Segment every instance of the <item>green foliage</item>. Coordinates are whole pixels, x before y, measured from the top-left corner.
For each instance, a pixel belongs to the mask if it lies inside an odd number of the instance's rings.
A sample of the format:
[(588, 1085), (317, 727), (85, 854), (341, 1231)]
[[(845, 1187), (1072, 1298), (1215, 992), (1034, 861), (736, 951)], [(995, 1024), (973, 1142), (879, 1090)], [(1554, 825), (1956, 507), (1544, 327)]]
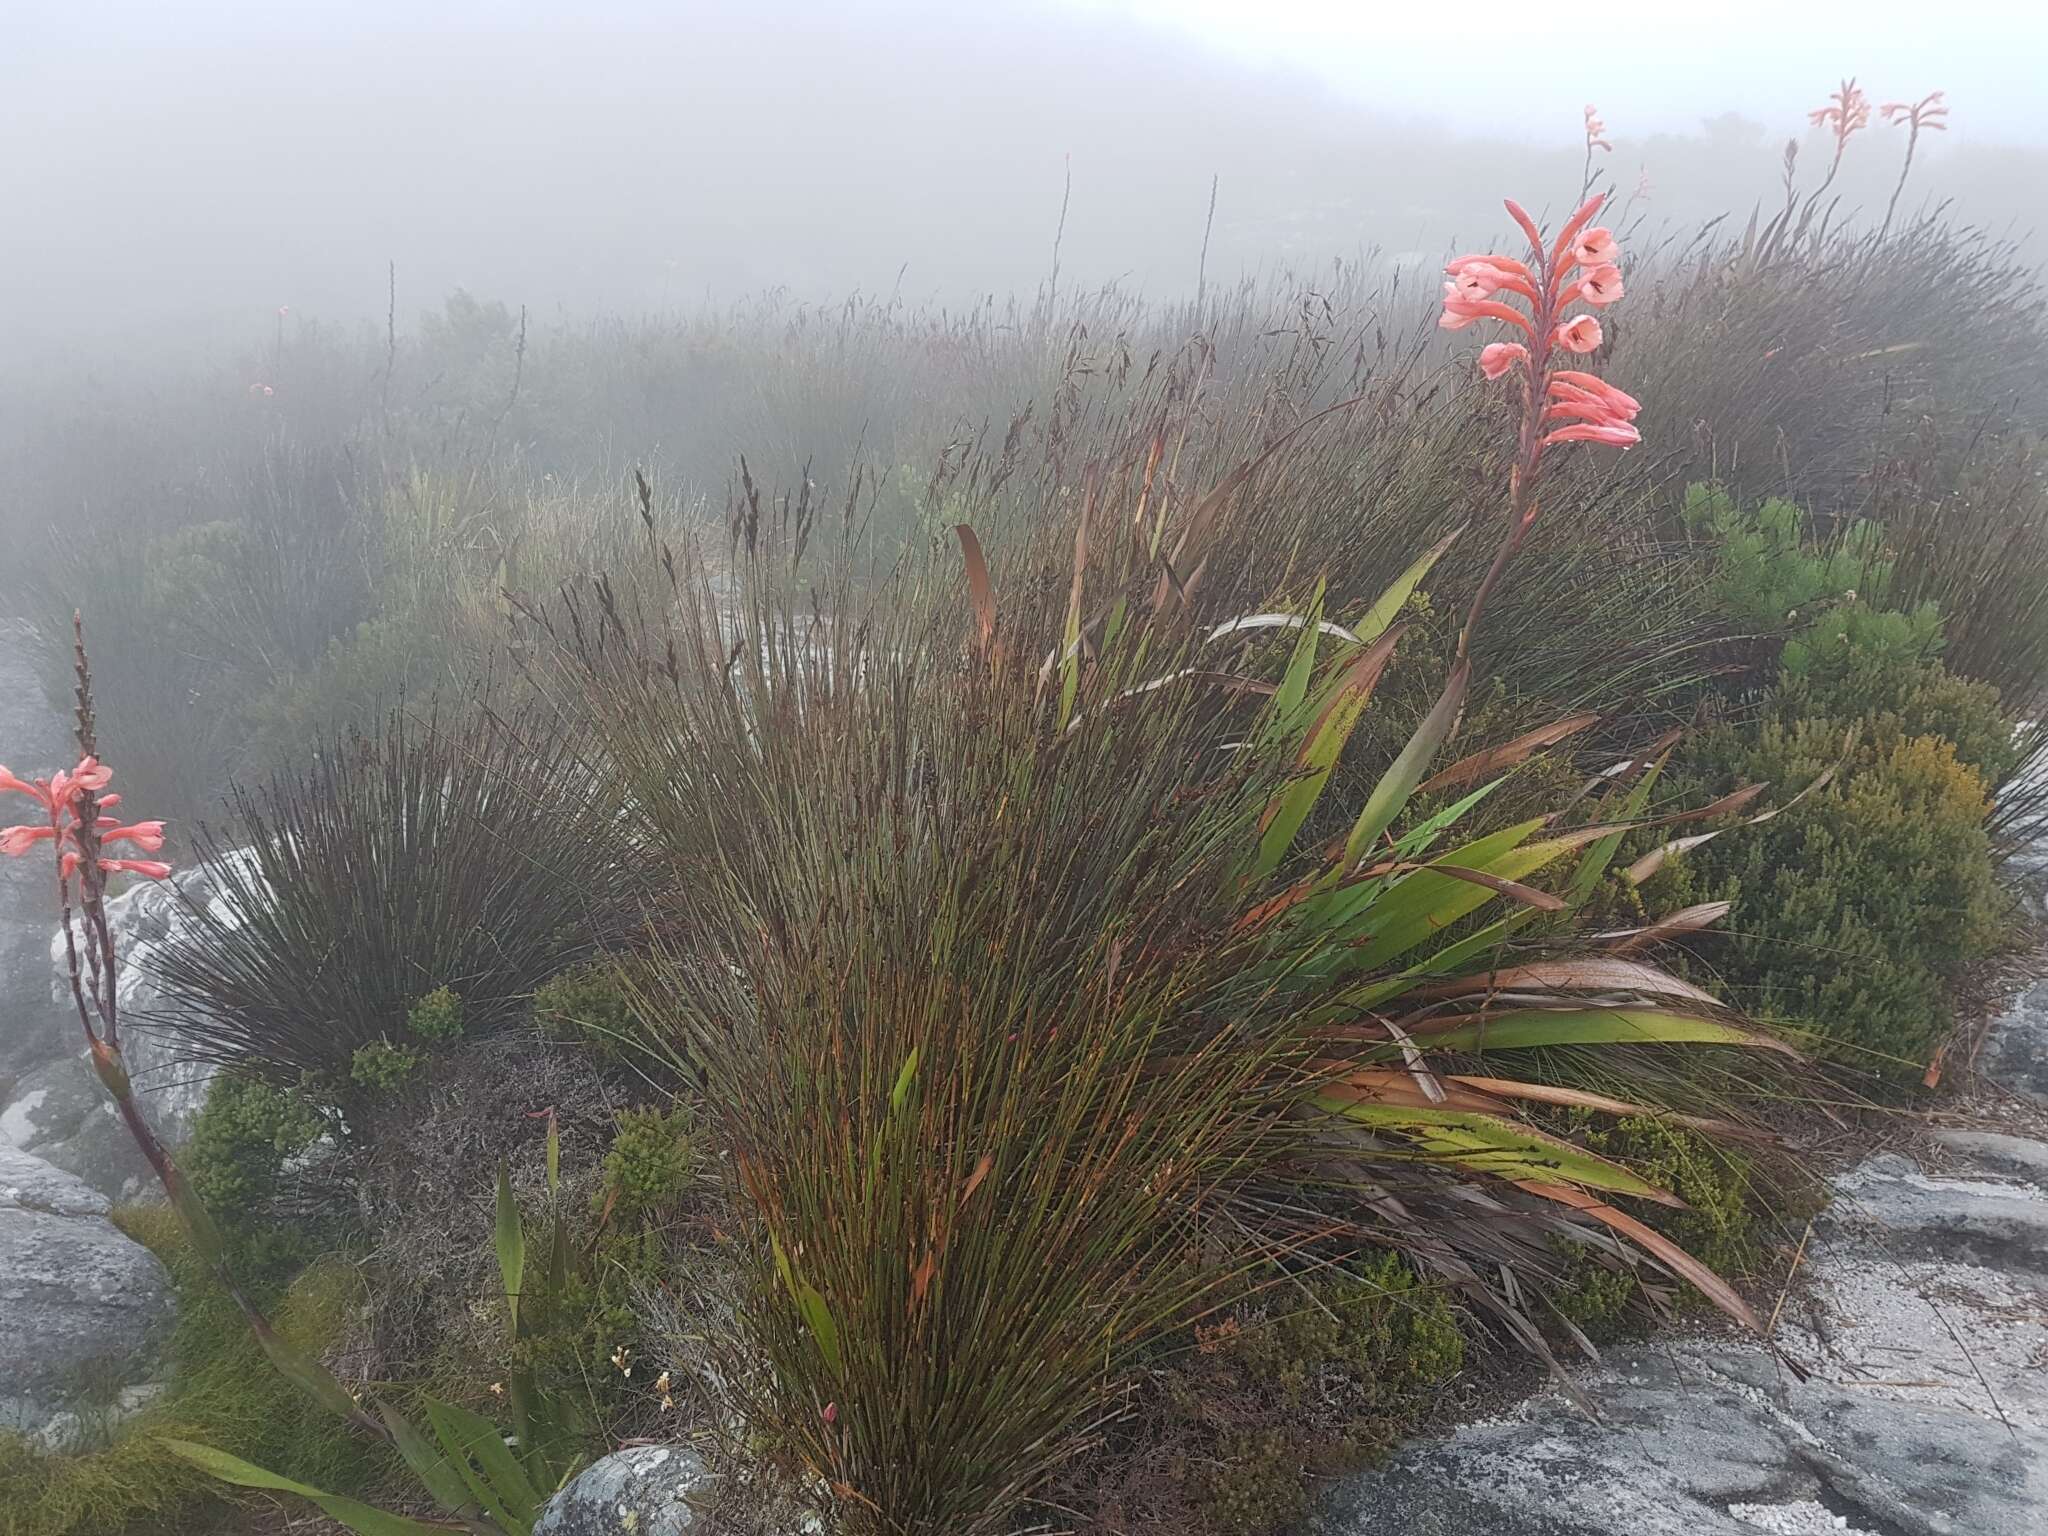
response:
[(1804, 513), (1794, 502), (1775, 497), (1745, 508), (1718, 483), (1694, 483), (1687, 488), (1681, 516), (1689, 532), (1712, 540), (1715, 546), (1717, 600), (1732, 622), (1756, 632), (1777, 633), (1813, 615), (1818, 606), (1844, 601), (1883, 602), (1891, 580), (1892, 565), (1883, 548), (1883, 528), (1870, 521), (1856, 522), (1826, 548), (1817, 548), (1807, 539)]
[[(0, 1536), (116, 1536), (141, 1530), (163, 1533), (218, 1530), (222, 1521), (217, 1484), (163, 1446), (161, 1436), (206, 1442), (321, 1487), (360, 1491), (384, 1472), (385, 1461), (346, 1426), (272, 1369), (239, 1311), (192, 1257), (176, 1219), (166, 1207), (131, 1207), (115, 1212), (119, 1225), (154, 1250), (170, 1271), (178, 1302), (177, 1322), (167, 1348), (168, 1394), (137, 1417), (120, 1425), (106, 1447), (72, 1456), (48, 1456), (0, 1434)], [(360, 1278), (349, 1265), (327, 1260), (304, 1271), (285, 1289), (273, 1312), (273, 1323), (290, 1342), (317, 1355), (338, 1340), (360, 1300)]]
[(278, 1275), (309, 1257), (309, 1236), (272, 1218), (284, 1162), (307, 1149), (328, 1130), (327, 1121), (299, 1090), (275, 1088), (262, 1080), (231, 1072), (217, 1075), (178, 1158), (196, 1193), (230, 1239), (237, 1270), (263, 1275)]
[(356, 1048), (350, 1059), (349, 1079), (359, 1087), (381, 1093), (391, 1093), (402, 1087), (425, 1062), (425, 1054), (416, 1048), (394, 1044), (384, 1039), (376, 1039)]
[[(1702, 1134), (1649, 1116), (1605, 1121), (1580, 1109), (1562, 1116), (1563, 1129), (1592, 1150), (1624, 1162), (1686, 1202), (1686, 1210), (1639, 1211), (1652, 1225), (1721, 1275), (1741, 1277), (1753, 1276), (1763, 1256), (1763, 1201), (1752, 1184), (1753, 1160), (1733, 1147), (1718, 1145)], [(1552, 1298), (1559, 1310), (1593, 1338), (1609, 1337), (1620, 1330), (1642, 1292), (1642, 1277), (1633, 1269), (1582, 1252), (1575, 1254), (1570, 1280)], [(1697, 1305), (1698, 1298), (1683, 1290), (1675, 1297), (1680, 1305)]]
[(1398, 1256), (1383, 1254), (1274, 1285), (1261, 1296), (1195, 1328), (1168, 1359), (1135, 1426), (1146, 1442), (1166, 1448), (1170, 1477), (1187, 1492), (1182, 1528), (1215, 1536), (1255, 1536), (1290, 1527), (1308, 1512), (1315, 1480), (1355, 1469), (1393, 1446), (1427, 1416), (1438, 1392), (1463, 1366), (1465, 1343), (1456, 1315), (1440, 1293), (1426, 1288)]
[[(1791, 811), (1759, 827), (1717, 839), (1678, 861), (1664, 899), (1734, 901), (1717, 959), (1724, 977), (1752, 1010), (1811, 1030), (1863, 1064), (1902, 1074), (1919, 1068), (1953, 1022), (1949, 987), (1964, 966), (1989, 952), (1999, 936), (2003, 903), (1990, 857), (1983, 778), (1941, 737), (1872, 734), (1835, 782)], [(1851, 722), (1815, 716), (1765, 722), (1753, 739), (1729, 730), (1703, 744), (1702, 760), (1732, 767), (1736, 777), (1770, 783), (1788, 795), (1842, 761)]]
[(672, 1209), (684, 1194), (696, 1161), (687, 1111), (679, 1108), (665, 1112), (657, 1108), (621, 1110), (613, 1143), (604, 1160), (603, 1204), (611, 1208), (615, 1216), (627, 1221)]
[(617, 1057), (625, 1055), (638, 1034), (620, 961), (602, 960), (570, 968), (547, 980), (534, 993), (534, 1011), (541, 1028), (553, 1039), (587, 1045), (602, 1056)]
[(408, 1028), (416, 1037), (435, 1042), (446, 1042), (460, 1037), (464, 1032), (465, 1012), (462, 997), (450, 988), (444, 985), (428, 993), (411, 1007), (407, 1015)]

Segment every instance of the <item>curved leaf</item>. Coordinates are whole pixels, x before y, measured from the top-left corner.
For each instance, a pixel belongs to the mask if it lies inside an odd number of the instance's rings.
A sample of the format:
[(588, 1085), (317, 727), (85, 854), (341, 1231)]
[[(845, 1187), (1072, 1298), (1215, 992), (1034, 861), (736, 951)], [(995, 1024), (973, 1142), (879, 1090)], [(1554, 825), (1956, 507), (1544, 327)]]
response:
[(1518, 764), (1533, 754), (1597, 723), (1601, 717), (1596, 713), (1587, 712), (1569, 716), (1521, 735), (1507, 742), (1460, 759), (1418, 786), (1418, 792), (1427, 793), (1480, 778)]
[(1396, 618), (1424, 577), (1466, 529), (1462, 523), (1419, 556), (1375, 601), (1354, 627), (1359, 643), (1369, 643), (1380, 635)]
[(337, 1495), (326, 1493), (265, 1470), (228, 1453), (207, 1446), (168, 1437), (159, 1437), (159, 1443), (176, 1455), (222, 1481), (235, 1486), (296, 1495), (314, 1503), (333, 1519), (362, 1536), (445, 1536), (437, 1528)]
[(1668, 1239), (1631, 1216), (1572, 1187), (1540, 1181), (1526, 1181), (1519, 1186), (1527, 1192), (1576, 1209), (1625, 1236), (1652, 1256), (1661, 1266), (1689, 1282), (1724, 1311), (1760, 1335), (1764, 1331), (1762, 1324), (1744, 1300), (1718, 1275)]
[(1460, 716), (1470, 675), (1470, 662), (1462, 659), (1454, 668), (1444, 690), (1404, 747), (1376, 784), (1346, 840), (1341, 869), (1348, 871), (1356, 867), (1402, 810)]
[(1417, 1039), (1426, 1049), (1479, 1052), (1571, 1045), (1668, 1044), (1714, 1044), (1766, 1050), (1799, 1059), (1799, 1053), (1782, 1041), (1715, 1019), (1648, 1009), (1593, 1008), (1574, 1010), (1523, 1009), (1492, 1015), (1434, 1030), (1426, 1025), (1412, 1026)]

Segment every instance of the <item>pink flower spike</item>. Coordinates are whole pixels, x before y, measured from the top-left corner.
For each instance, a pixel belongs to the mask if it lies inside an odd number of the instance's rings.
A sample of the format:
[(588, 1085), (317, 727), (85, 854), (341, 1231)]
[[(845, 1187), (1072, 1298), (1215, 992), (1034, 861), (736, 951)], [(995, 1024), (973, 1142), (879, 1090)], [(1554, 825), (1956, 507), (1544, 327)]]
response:
[(1626, 448), (1640, 442), (1640, 434), (1633, 426), (1620, 423), (1609, 424), (1575, 423), (1554, 430), (1541, 440), (1543, 446), (1575, 442), (1593, 442)]
[(1518, 343), (1496, 342), (1484, 347), (1479, 356), (1479, 365), (1482, 373), (1488, 380), (1497, 380), (1518, 363), (1526, 365), (1528, 354), (1526, 347)]
[(1598, 321), (1591, 315), (1581, 314), (1558, 326), (1554, 333), (1554, 341), (1566, 350), (1580, 354), (1590, 353), (1601, 345), (1604, 336)]
[(1585, 274), (1576, 285), (1576, 296), (1593, 305), (1603, 307), (1620, 299), (1624, 291), (1621, 270), (1611, 263), (1594, 267)]
[(0, 829), (0, 855), (15, 857), (25, 854), (38, 842), (55, 838), (57, 833), (54, 827), (17, 825)]
[(112, 859), (102, 858), (99, 862), (101, 870), (107, 872), (128, 872), (147, 879), (163, 879), (170, 875), (172, 868), (170, 864), (160, 861), (118, 858)]

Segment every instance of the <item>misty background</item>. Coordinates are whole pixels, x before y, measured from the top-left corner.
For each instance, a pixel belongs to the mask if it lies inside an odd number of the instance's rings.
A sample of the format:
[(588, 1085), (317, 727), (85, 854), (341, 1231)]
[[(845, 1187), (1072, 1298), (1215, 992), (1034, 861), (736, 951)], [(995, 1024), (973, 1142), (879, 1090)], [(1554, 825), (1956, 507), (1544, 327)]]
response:
[[(1599, 104), (1615, 149), (1596, 163), (1635, 217), (1681, 237), (1715, 216), (1776, 207), (1785, 142), (1796, 139), (1809, 185), (1827, 157), (1804, 115), (1849, 73), (1879, 102), (1948, 90), (1952, 131), (1924, 137), (1906, 207), (1948, 199), (1959, 217), (2019, 240), (2029, 254), (2048, 163), (2033, 106), (2048, 27), (2031, 6), (1871, 4), (1622, 8), (1537, 14), (1503, 6), (1385, 8), (1301, 0), (998, 0), (966, 7), (915, 0), (760, 4), (284, 3), (12, 0), (0, 10), (0, 204), (7, 214), (0, 278), (10, 302), (5, 372), (56, 382), (131, 358), (267, 344), (279, 305), (298, 323), (383, 326), (393, 263), (401, 330), (460, 290), (550, 319), (673, 313), (775, 290), (817, 302), (857, 294), (956, 307), (1040, 287), (1057, 267), (1062, 285), (1124, 284), (1159, 298), (1285, 264), (1304, 271), (1338, 256), (1435, 260), (1450, 245), (1495, 238), (1501, 194), (1561, 198), (1579, 185), (1582, 105)], [(1874, 216), (1889, 195), (1906, 134), (1875, 120), (1844, 166), (1841, 217)]]

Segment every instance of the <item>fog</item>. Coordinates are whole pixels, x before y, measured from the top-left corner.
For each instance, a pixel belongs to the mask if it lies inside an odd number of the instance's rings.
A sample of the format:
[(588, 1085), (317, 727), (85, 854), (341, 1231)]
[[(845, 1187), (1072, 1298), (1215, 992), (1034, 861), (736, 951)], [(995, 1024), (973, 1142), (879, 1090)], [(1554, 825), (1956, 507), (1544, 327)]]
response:
[[(1122, 281), (1153, 293), (1368, 249), (1425, 255), (1493, 233), (1502, 192), (1553, 203), (1579, 186), (1583, 103), (1599, 103), (1614, 147), (1595, 163), (1638, 217), (1679, 230), (1775, 201), (1785, 140), (1799, 138), (1810, 179), (1826, 156), (1804, 116), (1848, 72), (1879, 102), (1949, 90), (1953, 132), (1924, 140), (1907, 204), (1951, 198), (1960, 215), (2025, 237), (2048, 170), (2032, 100), (2048, 27), (2024, 6), (1741, 5), (1667, 22), (1663, 6), (1532, 14), (1489, 5), (1401, 9), (1317, 3), (861, 0), (729, 6), (601, 0), (581, 5), (463, 3), (14, 0), (0, 14), (0, 199), (8, 225), (0, 256), (14, 360), (58, 368), (135, 352), (248, 342), (283, 304), (303, 318), (382, 322), (394, 264), (401, 322), (461, 288), (544, 316), (669, 311), (777, 287), (816, 299), (857, 292), (958, 305), (1049, 281), (1080, 285)], [(1874, 121), (1842, 173), (1843, 217), (1883, 208), (1905, 134)]]

